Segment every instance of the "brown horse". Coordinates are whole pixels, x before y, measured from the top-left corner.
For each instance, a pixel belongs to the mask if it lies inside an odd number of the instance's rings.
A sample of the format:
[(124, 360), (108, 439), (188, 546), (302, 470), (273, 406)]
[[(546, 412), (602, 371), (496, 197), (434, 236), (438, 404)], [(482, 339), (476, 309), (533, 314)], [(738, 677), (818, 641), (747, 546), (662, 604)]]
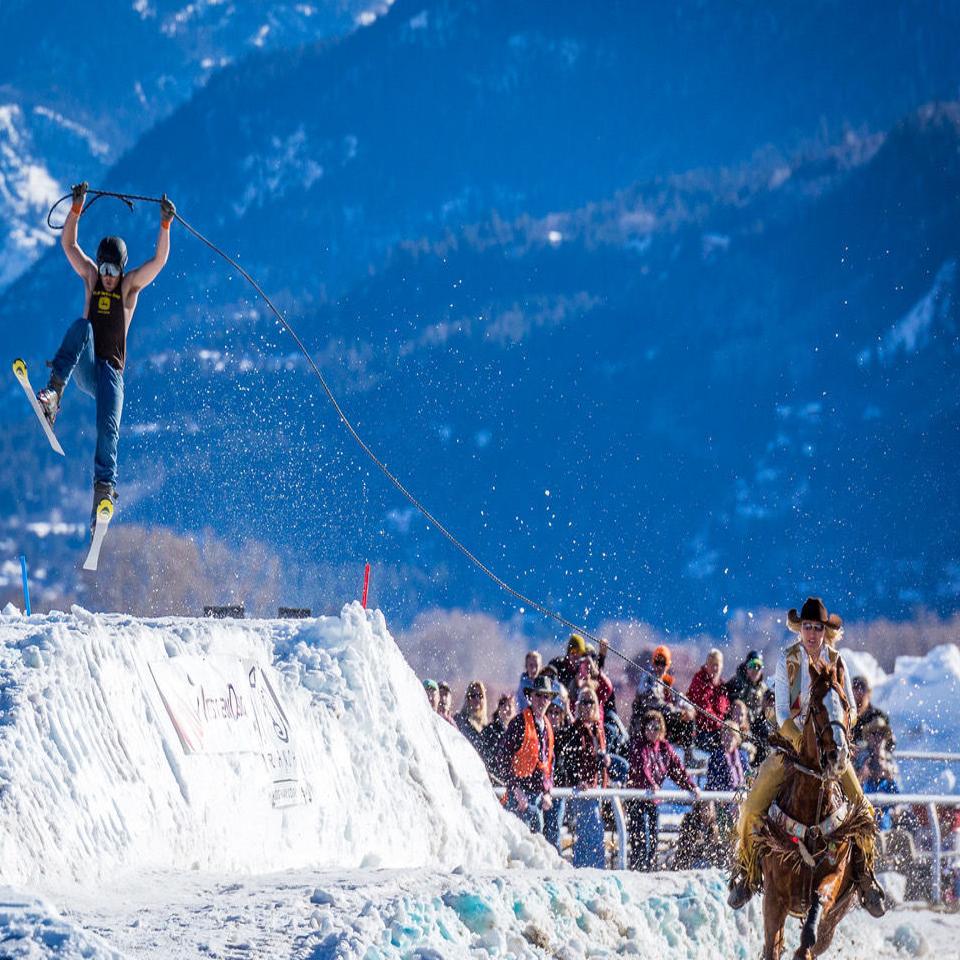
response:
[(849, 748), (848, 703), (834, 666), (810, 664), (810, 704), (799, 750), (795, 752), (785, 740), (775, 744), (784, 755), (785, 780), (757, 836), (757, 848), (762, 866), (765, 939), (763, 960), (779, 960), (784, 946), (784, 926), (787, 915), (804, 918), (799, 945), (793, 960), (811, 960), (827, 951), (839, 923), (855, 900), (852, 860), (855, 839), (874, 836), (876, 827), (869, 805), (846, 802), (839, 780), (847, 765)]

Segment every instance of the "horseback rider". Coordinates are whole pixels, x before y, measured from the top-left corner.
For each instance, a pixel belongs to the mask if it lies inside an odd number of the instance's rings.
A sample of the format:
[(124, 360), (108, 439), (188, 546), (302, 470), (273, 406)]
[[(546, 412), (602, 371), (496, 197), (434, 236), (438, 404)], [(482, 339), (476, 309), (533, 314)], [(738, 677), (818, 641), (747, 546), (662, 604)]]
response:
[[(829, 614), (822, 600), (812, 597), (807, 599), (799, 613), (792, 608), (787, 615), (788, 628), (799, 635), (799, 639), (788, 646), (780, 656), (775, 678), (776, 710), (779, 734), (799, 750), (809, 705), (810, 679), (809, 665), (823, 661), (834, 666), (843, 685), (849, 709), (849, 725), (851, 730), (856, 719), (856, 708), (848, 669), (835, 644), (842, 631), (842, 619), (835, 614)], [(742, 804), (738, 826), (738, 841), (728, 899), (729, 905), (737, 910), (749, 901), (759, 881), (754, 852), (755, 832), (778, 793), (785, 776), (783, 756), (773, 751), (762, 764), (749, 794)], [(851, 858), (853, 880), (859, 892), (862, 905), (876, 918), (885, 913), (884, 894), (870, 868), (870, 852), (854, 842)], [(848, 762), (839, 782), (849, 803), (866, 802), (852, 763)]]
[(94, 513), (101, 499), (116, 500), (117, 450), (124, 392), (123, 370), (125, 365), (127, 336), (141, 290), (154, 280), (166, 264), (170, 249), (169, 228), (176, 213), (174, 204), (164, 195), (160, 204), (160, 227), (153, 257), (134, 269), (126, 270), (127, 250), (125, 242), (119, 237), (105, 237), (100, 242), (95, 263), (78, 245), (78, 225), (88, 187), (84, 181), (72, 188), (73, 204), (64, 224), (61, 241), (64, 252), (71, 266), (84, 282), (84, 313), (68, 327), (61, 345), (50, 365), (51, 373), (48, 385), (38, 393), (38, 402), (52, 428), (60, 408), (63, 392), (73, 373), (81, 391), (95, 398), (97, 435), (94, 477)]

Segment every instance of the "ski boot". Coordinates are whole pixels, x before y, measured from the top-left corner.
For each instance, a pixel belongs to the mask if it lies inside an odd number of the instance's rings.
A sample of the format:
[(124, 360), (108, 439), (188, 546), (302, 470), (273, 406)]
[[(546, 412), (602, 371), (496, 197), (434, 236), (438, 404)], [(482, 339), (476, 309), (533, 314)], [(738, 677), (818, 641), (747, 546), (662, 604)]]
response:
[(113, 485), (108, 482), (102, 481), (96, 481), (94, 485), (94, 490), (93, 503), (90, 520), (90, 531), (92, 536), (95, 530), (97, 510), (98, 506), (102, 500), (106, 499), (110, 500), (112, 504), (116, 503), (118, 496)]
[(882, 917), (886, 913), (885, 893), (878, 883), (872, 870), (867, 867), (865, 855), (860, 847), (854, 842), (851, 857), (851, 870), (853, 882), (858, 891), (860, 902), (866, 911), (876, 918)]
[(38, 402), (51, 428), (53, 427), (60, 408), (65, 382), (51, 374), (47, 387), (39, 391), (37, 395)]

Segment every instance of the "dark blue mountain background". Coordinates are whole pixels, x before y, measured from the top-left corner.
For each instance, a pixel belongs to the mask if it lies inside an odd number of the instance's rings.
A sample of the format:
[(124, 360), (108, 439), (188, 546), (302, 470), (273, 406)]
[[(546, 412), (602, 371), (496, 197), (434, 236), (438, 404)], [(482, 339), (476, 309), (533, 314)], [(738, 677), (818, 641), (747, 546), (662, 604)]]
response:
[(41, 220), (49, 204), (81, 178), (100, 185), (108, 169), (152, 127), (185, 101), (215, 73), (252, 52), (286, 50), (349, 32), (387, 7), (385, 0), (319, 0), (315, 3), (287, 3), (282, 0), (263, 0), (257, 3), (184, 3), (177, 0), (102, 0), (94, 6), (73, 0), (6, 0), (0, 7), (0, 266), (0, 290), (26, 271), (54, 239)]
[[(483, 229), (399, 256), (387, 273), (351, 295), (328, 322), (396, 331), (400, 346), (383, 363), (396, 371), (366, 399), (381, 397), (378, 443), (405, 465), (416, 490), (440, 489), (436, 501), (472, 505), (460, 526), (524, 588), (559, 585), (552, 599), (579, 616), (596, 604), (608, 616), (640, 609), (653, 621), (695, 626), (697, 613), (815, 589), (841, 599), (846, 610), (903, 615), (920, 602), (951, 609), (956, 599), (958, 497), (955, 480), (958, 414), (957, 240), (953, 227), (960, 187), (960, 111), (952, 105), (922, 110), (882, 140), (854, 141), (786, 168), (771, 163), (730, 175), (697, 175), (639, 188), (571, 215)], [(389, 432), (394, 421), (441, 424), (429, 453), (420, 431)]]
[[(603, 20), (578, 4), (399, 4), (378, 23), (333, 46), (252, 58), (213, 77), (204, 90), (142, 140), (112, 172), (112, 186), (173, 194), (188, 219), (242, 258), (295, 321), (363, 434), (414, 491), (506, 579), (577, 618), (638, 617), (685, 629), (718, 622), (726, 608), (781, 604), (810, 588), (837, 598), (845, 611), (902, 616), (918, 605), (955, 610), (960, 570), (956, 547), (958, 117), (955, 103), (913, 111), (921, 100), (954, 93), (959, 70), (948, 44), (954, 9), (887, 4), (874, 14), (826, 2), (779, 13), (748, 4), (733, 18), (690, 3), (646, 9), (614, 4)], [(248, 290), (176, 227), (174, 259), (140, 306), (131, 336), (121, 487), (123, 521), (265, 543), (280, 556), (304, 601), (322, 607), (347, 570), (373, 557), (381, 570), (379, 603), (401, 618), (428, 604), (506, 609), (506, 601), (439, 537), (357, 453), (287, 338)], [(82, 520), (89, 505), (91, 406), (70, 395), (59, 427), (71, 458), (53, 464), (12, 385), (4, 399), (5, 508), (22, 523), (55, 512)], [(0, 301), (0, 321), (34, 366), (54, 348), (62, 318), (34, 322), (38, 303), (75, 311), (77, 290), (58, 253), (39, 265)], [(84, 238), (121, 228), (142, 255), (156, 231), (154, 209), (131, 215), (103, 200), (83, 219)], [(61, 554), (49, 576), (71, 582)]]
[(258, 49), (289, 49), (327, 36), (350, 32), (361, 9), (379, 9), (386, 4), (363, 4), (355, 0), (323, 0), (315, 4), (288, 3), (276, 0), (256, 4), (216, 3), (185, 4), (174, 0), (145, 0), (139, 3), (122, 0), (103, 0), (94, 7), (79, 0), (60, 0), (48, 10), (33, 0), (6, 0), (0, 10), (0, 56), (5, 67), (0, 75), (0, 96), (9, 96), (26, 109), (39, 105), (67, 116), (73, 122), (94, 131), (108, 143), (114, 160), (152, 124), (178, 106), (222, 66)]
[[(231, 242), (271, 289), (313, 299), (342, 293), (395, 243), (439, 228), (473, 222), (495, 209), (508, 218), (576, 207), (649, 176), (745, 161), (771, 143), (788, 152), (817, 136), (833, 142), (849, 127), (886, 128), (923, 102), (957, 96), (960, 68), (952, 40), (960, 31), (960, 8), (944, 2), (917, 6), (901, 0), (862, 5), (820, 0), (799, 7), (752, 2), (736, 5), (609, 3), (601, 14), (576, 0), (516, 4), (500, 0), (399, 0), (381, 20), (340, 40), (249, 57), (212, 75), (196, 96), (140, 139), (110, 174), (113, 188), (157, 194), (165, 188), (198, 225)], [(33, 277), (51, 277), (49, 266)]]

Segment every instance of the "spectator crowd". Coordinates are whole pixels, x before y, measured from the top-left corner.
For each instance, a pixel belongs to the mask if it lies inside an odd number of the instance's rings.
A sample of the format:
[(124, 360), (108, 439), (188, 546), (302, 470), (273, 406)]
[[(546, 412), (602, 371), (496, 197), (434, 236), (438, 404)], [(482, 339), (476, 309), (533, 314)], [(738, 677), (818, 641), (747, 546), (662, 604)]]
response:
[[(577, 796), (563, 799), (552, 794), (555, 787), (576, 788), (578, 792), (611, 785), (658, 791), (668, 782), (692, 795), (678, 826), (672, 857), (666, 862), (658, 842), (662, 804), (654, 798), (624, 801), (629, 847), (627, 860), (631, 869), (650, 871), (670, 865), (677, 869), (728, 865), (737, 805), (701, 801), (700, 790), (736, 792), (746, 787), (768, 751), (768, 736), (777, 729), (773, 688), (767, 686), (763, 653), (752, 649), (728, 678), (724, 680), (724, 654), (712, 648), (682, 694), (672, 670), (672, 651), (665, 644), (643, 654), (644, 671), (625, 710), (605, 669), (607, 644), (593, 645), (574, 633), (563, 654), (545, 663), (539, 651), (528, 651), (516, 688), (491, 700), (484, 682), (468, 682), (460, 711), (453, 713), (450, 685), (429, 679), (422, 682), (432, 708), (466, 737), (480, 756), (494, 784), (504, 788), (503, 804), (534, 831), (541, 833), (562, 853), (569, 843), (574, 866), (604, 867), (607, 859), (603, 836), (612, 823), (607, 800)], [(893, 756), (896, 743), (888, 715), (871, 704), (869, 680), (858, 675), (852, 683), (859, 716), (852, 733), (855, 768), (866, 792), (899, 793), (897, 766)], [(897, 825), (888, 811), (877, 810), (884, 826)]]

